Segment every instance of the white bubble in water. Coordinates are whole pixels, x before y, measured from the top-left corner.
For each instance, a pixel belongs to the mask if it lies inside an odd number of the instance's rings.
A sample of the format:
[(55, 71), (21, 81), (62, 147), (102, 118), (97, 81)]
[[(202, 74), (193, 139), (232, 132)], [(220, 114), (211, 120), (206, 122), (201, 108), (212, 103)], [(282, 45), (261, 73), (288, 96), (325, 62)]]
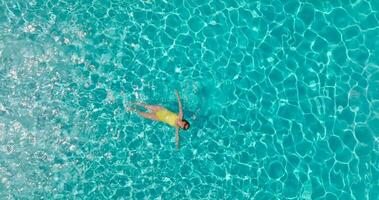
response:
[(1, 179), (2, 183), (5, 183), (8, 179), (4, 177), (3, 179), (2, 177), (2, 181)]
[(69, 44), (70, 42), (71, 41), (67, 38), (64, 38), (64, 42), (63, 40), (64, 44)]
[(75, 63), (77, 61), (78, 57), (76, 54), (73, 54), (71, 57), (71, 61)]
[(140, 95), (136, 90), (134, 93), (134, 96), (138, 99), (140, 99)]
[(29, 24), (24, 27), (24, 32), (31, 33), (36, 31), (35, 25), (31, 24)]
[(31, 0), (29, 3), (30, 6), (34, 6), (38, 3), (34, 0)]
[(108, 152), (104, 154), (104, 157), (109, 160), (110, 159), (114, 158), (112, 157), (114, 156), (110, 153), (112, 152)]
[(127, 185), (128, 187), (132, 186), (133, 182), (130, 180), (128, 180)]
[(316, 81), (312, 80), (311, 82), (310, 80), (309, 86), (312, 90), (316, 90), (318, 88), (316, 87), (317, 85)]
[(114, 103), (115, 99), (114, 95), (113, 94), (110, 90), (106, 90), (107, 92), (106, 102), (109, 103)]
[(17, 122), (14, 122), (12, 125), (12, 130), (18, 132), (20, 131), (22, 127), (21, 123)]
[(5, 177), (1, 179), (2, 184), (7, 188), (11, 187), (10, 186), (8, 179)]
[(17, 72), (15, 69), (11, 69), (9, 73), (9, 74), (12, 79), (18, 79)]
[(231, 174), (227, 173), (226, 172), (225, 180), (227, 180), (227, 181), (231, 179)]
[[(0, 104), (0, 112), (7, 112), (6, 108), (5, 107), (1, 102)], [(0, 123), (0, 127), (1, 129), (1, 125)]]
[(342, 104), (341, 106), (340, 104), (337, 108), (338, 113), (339, 112), (342, 112), (343, 108)]
[(350, 107), (350, 109), (351, 111), (356, 113), (357, 112), (359, 111), (359, 107), (357, 106), (353, 106), (355, 107)]
[(76, 146), (75, 145), (71, 145), (69, 148), (70, 151), (75, 151), (76, 150)]
[(140, 47), (140, 45), (135, 43), (132, 43), (131, 45), (133, 49), (138, 50)]
[(82, 31), (78, 31), (77, 34), (79, 37), (80, 38), (82, 39), (83, 38), (86, 36), (86, 32)]
[(50, 14), (49, 18), (49, 22), (53, 24), (55, 23), (56, 19), (56, 15), (52, 14)]
[(5, 125), (1, 123), (0, 124), (0, 141), (1, 141), (3, 137), (5, 132), (4, 129)]
[(175, 73), (181, 73), (182, 72), (180, 67), (175, 67)]
[(142, 35), (142, 37), (145, 41), (146, 40), (150, 42), (149, 40), (150, 40), (147, 35)]
[(251, 13), (253, 17), (259, 17), (259, 16), (255, 10), (254, 9)]

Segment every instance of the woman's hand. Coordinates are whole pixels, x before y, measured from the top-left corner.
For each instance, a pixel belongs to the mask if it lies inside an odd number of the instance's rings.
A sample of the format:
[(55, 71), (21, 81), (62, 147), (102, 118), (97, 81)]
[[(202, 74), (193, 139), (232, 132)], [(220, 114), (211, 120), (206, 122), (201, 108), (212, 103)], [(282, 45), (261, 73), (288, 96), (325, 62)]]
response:
[(178, 116), (179, 116), (179, 120), (182, 120), (183, 118), (183, 114), (181, 100), (178, 92), (176, 89), (176, 94), (178, 102), (179, 107), (179, 111)]

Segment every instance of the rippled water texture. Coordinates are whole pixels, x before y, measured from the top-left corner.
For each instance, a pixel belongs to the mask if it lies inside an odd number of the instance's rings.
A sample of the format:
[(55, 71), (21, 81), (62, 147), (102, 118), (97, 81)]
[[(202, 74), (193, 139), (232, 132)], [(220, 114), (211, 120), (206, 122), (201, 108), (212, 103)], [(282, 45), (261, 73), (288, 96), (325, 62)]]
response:
[[(379, 199), (379, 0), (303, 0), (299, 1), (207, 0), (98, 0), (0, 0), (0, 199), (312, 199)], [(175, 88), (181, 92), (186, 117), (191, 123), (191, 130), (181, 132), (181, 150), (175, 151), (174, 130), (164, 124), (142, 119), (136, 115), (125, 111), (124, 104), (130, 101), (144, 101), (151, 104), (161, 104), (176, 112)]]

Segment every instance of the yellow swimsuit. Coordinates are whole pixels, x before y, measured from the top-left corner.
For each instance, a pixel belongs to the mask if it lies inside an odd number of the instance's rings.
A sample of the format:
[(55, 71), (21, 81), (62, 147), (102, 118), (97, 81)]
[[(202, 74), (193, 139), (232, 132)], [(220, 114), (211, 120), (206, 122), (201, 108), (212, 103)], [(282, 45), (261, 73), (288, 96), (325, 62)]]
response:
[(178, 115), (166, 109), (161, 109), (155, 113), (158, 119), (163, 122), (169, 124), (171, 126), (178, 128), (177, 124), (176, 123), (179, 117), (178, 116)]

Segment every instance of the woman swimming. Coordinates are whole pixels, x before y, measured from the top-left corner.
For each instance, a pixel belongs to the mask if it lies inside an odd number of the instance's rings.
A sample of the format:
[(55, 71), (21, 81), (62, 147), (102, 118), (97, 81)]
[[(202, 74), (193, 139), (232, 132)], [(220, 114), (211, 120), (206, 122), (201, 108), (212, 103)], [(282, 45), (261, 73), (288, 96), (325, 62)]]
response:
[(141, 106), (150, 111), (149, 113), (147, 112), (142, 112), (134, 108), (129, 108), (129, 110), (133, 110), (134, 111), (139, 115), (145, 118), (149, 119), (163, 122), (171, 126), (176, 128), (176, 146), (178, 150), (179, 148), (179, 129), (188, 130), (190, 126), (189, 122), (187, 120), (183, 119), (183, 115), (182, 106), (180, 98), (178, 91), (176, 91), (176, 95), (178, 100), (179, 109), (179, 113), (178, 114), (174, 113), (163, 107), (158, 105), (148, 105), (144, 103), (139, 102), (137, 103), (133, 103), (136, 105)]

